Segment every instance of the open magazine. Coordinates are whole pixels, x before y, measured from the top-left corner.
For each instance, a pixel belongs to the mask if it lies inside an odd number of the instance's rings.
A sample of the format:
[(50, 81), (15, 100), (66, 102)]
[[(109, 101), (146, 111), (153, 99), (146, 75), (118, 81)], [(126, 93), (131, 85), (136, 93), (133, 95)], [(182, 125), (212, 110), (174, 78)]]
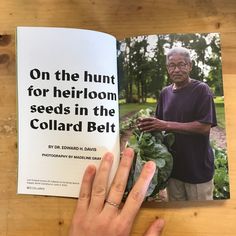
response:
[(138, 175), (144, 163), (150, 159), (155, 161), (158, 167), (145, 199), (152, 201), (168, 201), (167, 185), (176, 165), (175, 158), (176, 133), (160, 131), (156, 132), (143, 132), (137, 128), (137, 123), (140, 119), (157, 116), (157, 107), (162, 89), (170, 84), (166, 67), (166, 53), (171, 47), (182, 46), (189, 49), (193, 63), (191, 71), (191, 77), (208, 85), (214, 96), (218, 125), (213, 131), (209, 138), (214, 159), (214, 199), (222, 199), (229, 198), (228, 170), (224, 126), (224, 104), (219, 37), (218, 33), (182, 35), (150, 35), (128, 38), (118, 41), (111, 35), (94, 31), (77, 29), (42, 27), (17, 27), (17, 69), (18, 91), (18, 140), (19, 144), (18, 193), (23, 194), (50, 195), (55, 196), (78, 197), (82, 176), (87, 165), (92, 163), (98, 166), (103, 155), (108, 151), (114, 153), (114, 161), (110, 178), (111, 182), (120, 159), (120, 153), (126, 145), (135, 148), (136, 157), (130, 175), (124, 199), (126, 197)]

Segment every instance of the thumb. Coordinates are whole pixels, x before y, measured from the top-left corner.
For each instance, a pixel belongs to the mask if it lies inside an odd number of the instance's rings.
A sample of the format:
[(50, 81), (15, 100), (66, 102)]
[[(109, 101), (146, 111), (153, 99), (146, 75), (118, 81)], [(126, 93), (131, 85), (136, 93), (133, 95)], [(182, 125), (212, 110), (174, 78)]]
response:
[(163, 219), (158, 219), (154, 221), (149, 227), (145, 233), (144, 236), (160, 236), (162, 231), (164, 227), (165, 222), (164, 221)]

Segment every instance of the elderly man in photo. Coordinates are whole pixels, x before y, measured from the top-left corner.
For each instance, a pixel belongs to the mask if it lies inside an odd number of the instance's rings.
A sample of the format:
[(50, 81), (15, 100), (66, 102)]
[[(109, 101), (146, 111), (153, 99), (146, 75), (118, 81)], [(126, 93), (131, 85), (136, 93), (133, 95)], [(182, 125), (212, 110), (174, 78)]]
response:
[(172, 149), (172, 153), (174, 161), (171, 177), (169, 180), (167, 189), (168, 193), (168, 197), (170, 201), (179, 200), (209, 200), (213, 199), (213, 190), (214, 158), (209, 139), (210, 129), (217, 125), (215, 109), (213, 100), (213, 96), (207, 84), (189, 77), (192, 67), (189, 51), (185, 48), (181, 47), (174, 47), (167, 53), (166, 60), (167, 70), (172, 84), (164, 88), (161, 92), (155, 118), (146, 118), (140, 121), (139, 126), (140, 129), (147, 132), (156, 131), (162, 131), (173, 132), (175, 135), (175, 141)]

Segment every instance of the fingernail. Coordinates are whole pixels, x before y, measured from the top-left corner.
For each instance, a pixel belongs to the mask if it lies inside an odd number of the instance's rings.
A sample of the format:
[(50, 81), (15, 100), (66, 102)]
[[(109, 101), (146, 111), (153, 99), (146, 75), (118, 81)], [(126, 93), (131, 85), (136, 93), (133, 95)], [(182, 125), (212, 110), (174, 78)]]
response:
[(104, 156), (104, 160), (108, 161), (112, 161), (113, 159), (113, 154), (109, 152), (107, 152)]
[(145, 168), (151, 171), (156, 169), (156, 165), (153, 161), (149, 161), (145, 164)]
[(165, 223), (164, 219), (160, 218), (159, 217), (156, 221), (156, 226), (160, 229), (158, 230), (162, 230), (165, 224)]
[(90, 165), (86, 168), (88, 169), (86, 170), (88, 174), (92, 174), (96, 171), (96, 167), (92, 165)]
[(123, 152), (123, 154), (124, 156), (133, 157), (134, 153), (133, 149), (131, 148), (126, 148)]

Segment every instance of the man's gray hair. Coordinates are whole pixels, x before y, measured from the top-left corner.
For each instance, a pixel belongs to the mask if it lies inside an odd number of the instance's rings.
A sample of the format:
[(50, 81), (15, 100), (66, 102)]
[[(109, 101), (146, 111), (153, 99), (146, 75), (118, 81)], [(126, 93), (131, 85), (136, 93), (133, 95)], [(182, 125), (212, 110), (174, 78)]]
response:
[(166, 64), (168, 64), (169, 57), (174, 54), (181, 54), (185, 57), (187, 62), (191, 62), (191, 60), (189, 50), (183, 47), (174, 47), (172, 48), (167, 52), (166, 57)]

